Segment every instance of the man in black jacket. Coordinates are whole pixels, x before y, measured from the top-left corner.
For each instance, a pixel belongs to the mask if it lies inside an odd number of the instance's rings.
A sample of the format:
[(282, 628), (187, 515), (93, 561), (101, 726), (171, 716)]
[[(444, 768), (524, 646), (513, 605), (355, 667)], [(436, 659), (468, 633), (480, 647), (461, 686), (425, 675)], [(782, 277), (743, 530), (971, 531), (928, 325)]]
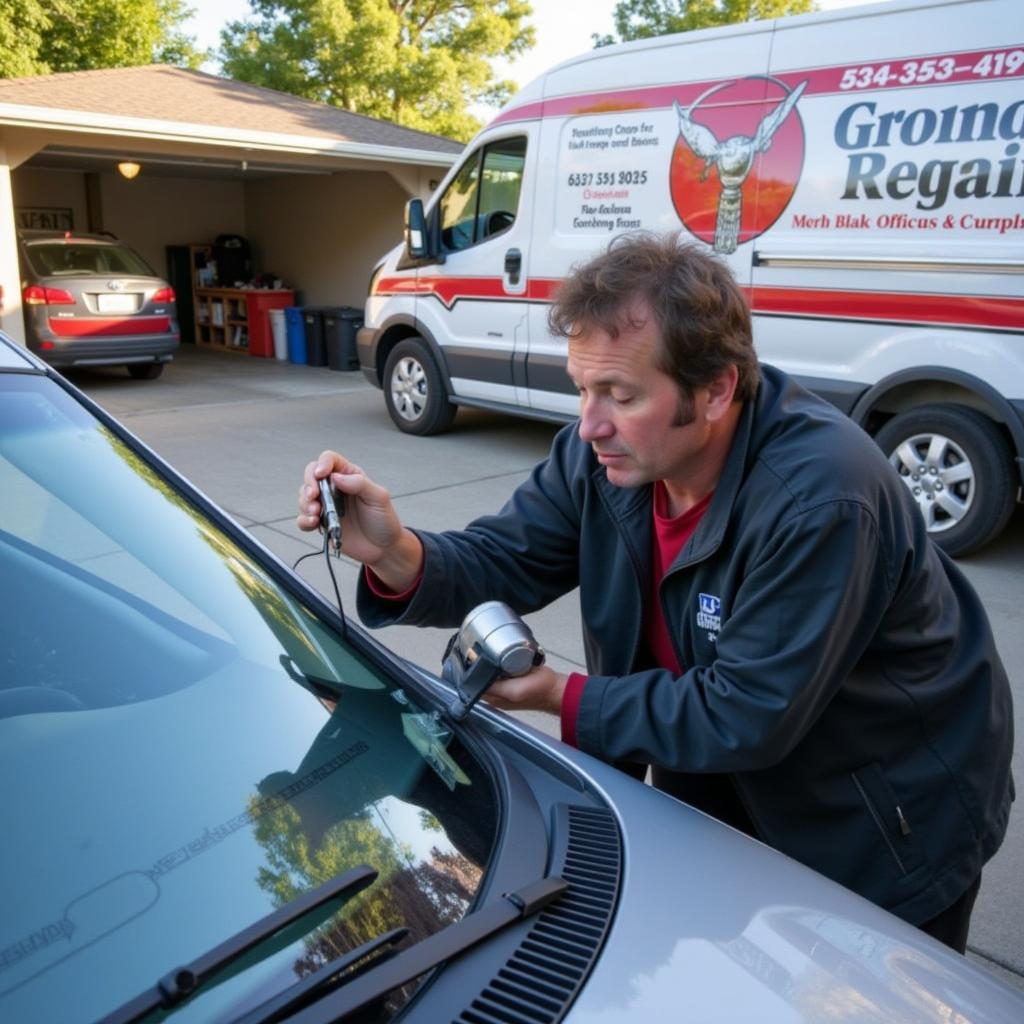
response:
[(340, 455), (329, 451), (308, 466), (299, 499), (299, 527), (314, 530), (320, 521), (315, 481), (328, 475), (351, 499), (344, 551), (367, 566), (357, 594), (360, 616), (371, 626), (400, 623), (454, 627), (477, 602), (496, 598), (529, 613), (579, 585), (588, 674), (561, 675), (548, 668), (493, 685), (487, 699), (505, 709), (544, 709), (560, 715), (564, 740), (623, 767), (651, 766), (655, 785), (749, 832), (962, 950), (983, 864), (1003, 841), (1011, 800), (1012, 713), (1009, 686), (980, 600), (954, 564), (932, 544), (907, 489), (869, 438), (845, 417), (773, 368), (757, 366), (745, 299), (726, 268), (701, 250), (669, 240), (636, 235), (620, 239), (564, 282), (551, 313), (552, 328), (568, 338), (568, 372), (581, 394), (580, 420), (557, 435), (551, 453), (497, 515), (478, 519), (464, 530), (435, 534), (403, 528), (385, 491)]

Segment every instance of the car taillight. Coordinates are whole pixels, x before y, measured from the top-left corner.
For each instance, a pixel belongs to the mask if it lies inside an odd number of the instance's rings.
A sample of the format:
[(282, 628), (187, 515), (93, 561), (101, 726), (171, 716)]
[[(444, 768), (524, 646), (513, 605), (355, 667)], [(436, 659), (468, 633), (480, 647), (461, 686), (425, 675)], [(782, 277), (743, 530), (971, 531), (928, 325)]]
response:
[(170, 287), (166, 287), (157, 291), (152, 297), (150, 301), (155, 302), (161, 302), (172, 303), (176, 301), (174, 289)]
[(74, 305), (77, 300), (66, 290), (45, 287), (37, 285), (26, 286), (23, 292), (23, 303), (27, 305)]

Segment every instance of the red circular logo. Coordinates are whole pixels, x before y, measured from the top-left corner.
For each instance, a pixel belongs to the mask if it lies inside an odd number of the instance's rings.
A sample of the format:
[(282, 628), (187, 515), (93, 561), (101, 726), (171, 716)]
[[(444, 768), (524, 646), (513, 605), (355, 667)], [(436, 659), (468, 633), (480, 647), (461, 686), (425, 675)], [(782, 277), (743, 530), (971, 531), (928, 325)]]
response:
[(756, 75), (712, 88), (687, 107), (676, 105), (679, 133), (670, 164), (670, 191), (675, 209), (684, 226), (697, 238), (726, 254), (761, 234), (776, 222), (793, 195), (802, 170), (805, 142), (802, 122), (796, 104), (805, 84), (791, 90), (777, 80)]

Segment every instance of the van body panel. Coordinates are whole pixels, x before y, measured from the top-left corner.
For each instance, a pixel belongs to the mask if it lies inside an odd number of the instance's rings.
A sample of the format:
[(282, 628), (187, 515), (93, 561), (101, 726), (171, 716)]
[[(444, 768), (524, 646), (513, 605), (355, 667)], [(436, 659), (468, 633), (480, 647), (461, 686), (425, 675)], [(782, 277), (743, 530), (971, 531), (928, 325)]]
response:
[[(727, 264), (749, 296), (758, 356), (809, 382), (848, 412), (888, 378), (899, 377), (903, 406), (939, 398), (987, 412), (1000, 427), (1015, 490), (1022, 479), (1024, 425), (1016, 419), (1024, 397), (1024, 5), (1016, 0), (897, 2), (733, 26), (601, 48), (559, 65), (527, 87), (469, 146), (466, 157), (515, 134), (529, 140), (518, 210), (509, 231), (417, 272), (416, 311), (448, 358), (453, 398), (512, 405), (525, 414), (571, 418), (576, 410), (575, 390), (564, 374), (566, 343), (547, 329), (551, 295), (572, 266), (599, 252), (616, 235), (633, 230), (670, 231), (709, 247)], [(964, 383), (960, 391), (936, 391), (928, 366), (943, 366)], [(521, 279), (513, 285), (501, 265), (510, 248), (521, 251)], [(465, 164), (451, 170), (429, 206), (434, 215)], [(397, 288), (383, 304), (372, 295), (366, 321), (404, 299)], [(864, 410), (862, 423), (881, 425), (892, 409)], [(904, 392), (918, 371), (922, 385), (919, 402)], [(1002, 398), (1000, 416), (982, 392), (989, 388)]]

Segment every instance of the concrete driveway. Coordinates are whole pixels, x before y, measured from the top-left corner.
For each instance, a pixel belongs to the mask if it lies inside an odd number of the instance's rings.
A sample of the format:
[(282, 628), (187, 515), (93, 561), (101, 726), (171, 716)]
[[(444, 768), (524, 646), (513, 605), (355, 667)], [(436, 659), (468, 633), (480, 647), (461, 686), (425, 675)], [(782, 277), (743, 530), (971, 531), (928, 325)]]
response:
[[(345, 453), (390, 490), (404, 522), (429, 529), (458, 528), (477, 515), (496, 510), (547, 451), (556, 426), (462, 409), (451, 432), (435, 438), (410, 438), (392, 427), (380, 394), (357, 373), (341, 373), (187, 348), (156, 382), (132, 382), (121, 369), (75, 374), (74, 381), (234, 517), (274, 553), (289, 564), (320, 544), (294, 527), (296, 495), (304, 465), (327, 446)], [(1024, 990), (1024, 821), (1019, 809), (1011, 818), (1009, 838), (986, 870), (970, 936), (971, 955)], [(1009, 530), (989, 549), (960, 562), (986, 604), (1015, 691), (1017, 736), (1024, 736), (1024, 632), (1021, 628), (1024, 599), (1024, 511), (1019, 509)], [(558, 671), (584, 668), (576, 596), (570, 594), (530, 618), (531, 625)], [(449, 632), (393, 626), (379, 634), (399, 654), (437, 671)], [(338, 581), (346, 611), (353, 613), (357, 566), (344, 560), (338, 563)], [(333, 599), (323, 562), (312, 558), (302, 565), (303, 575)], [(530, 715), (531, 722), (557, 736), (557, 722), (550, 716)], [(1024, 780), (1024, 742), (1018, 742), (1014, 763), (1017, 781)]]

